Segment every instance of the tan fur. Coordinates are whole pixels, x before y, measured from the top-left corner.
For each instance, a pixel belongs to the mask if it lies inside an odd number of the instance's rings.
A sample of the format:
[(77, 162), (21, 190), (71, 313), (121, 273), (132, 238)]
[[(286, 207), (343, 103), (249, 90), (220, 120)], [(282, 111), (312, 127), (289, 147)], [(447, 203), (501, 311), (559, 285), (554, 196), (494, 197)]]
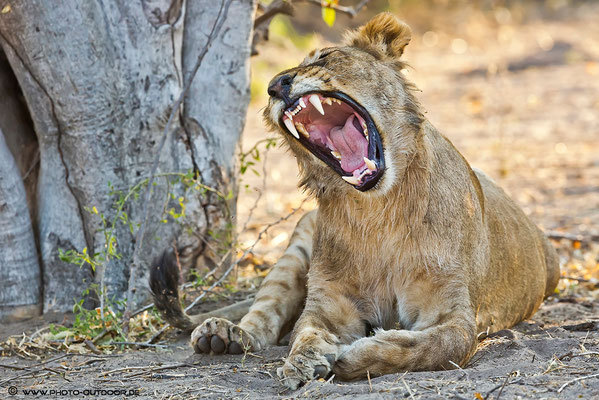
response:
[[(272, 98), (264, 114), (270, 126), (281, 131), (298, 162), (302, 176), (301, 184), (316, 196), (320, 208), (300, 222), (289, 247), (264, 282), (248, 315), (236, 326), (250, 339), (246, 344), (256, 349), (275, 343), (288, 323), (303, 309), (293, 331), (291, 352), (278, 373), (285, 385), (294, 389), (304, 381), (333, 372), (340, 379), (352, 379), (403, 371), (443, 369), (465, 364), (475, 351), (479, 334), (505, 329), (531, 316), (556, 286), (559, 274), (556, 253), (541, 232), (490, 178), (472, 168), (450, 142), (425, 119), (400, 70), (403, 66), (399, 58), (410, 37), (409, 28), (390, 14), (381, 14), (348, 37), (347, 46), (316, 51), (296, 68), (283, 72), (293, 76), (290, 98), (312, 91), (341, 91), (354, 99), (369, 112), (382, 138), (387, 169), (376, 187), (363, 193), (354, 188), (278, 126), (284, 102)], [(203, 324), (197, 328), (192, 342), (224, 334)]]

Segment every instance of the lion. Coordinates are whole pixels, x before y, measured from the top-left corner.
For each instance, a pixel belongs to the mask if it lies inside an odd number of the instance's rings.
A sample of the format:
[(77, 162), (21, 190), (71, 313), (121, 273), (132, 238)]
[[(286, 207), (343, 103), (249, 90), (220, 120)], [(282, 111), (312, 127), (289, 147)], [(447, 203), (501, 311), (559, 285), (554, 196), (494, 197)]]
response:
[(299, 66), (277, 74), (268, 87), (269, 103), (264, 113), (267, 124), (281, 134), (299, 164), (301, 183), (317, 200), (318, 208), (301, 218), (285, 252), (263, 282), (248, 313), (236, 324), (225, 318), (203, 315), (190, 318), (180, 308), (172, 259), (162, 259), (153, 270), (152, 285), (157, 303), (172, 324), (191, 330), (191, 345), (197, 353), (240, 353), (276, 344), (291, 326), (290, 353), (277, 373), (285, 385), (293, 390), (309, 380), (334, 374), (337, 379), (350, 380), (405, 371), (450, 369), (465, 365), (474, 353), (480, 337), (511, 327), (534, 314), (546, 296), (553, 292), (560, 276), (557, 254), (543, 233), (493, 180), (471, 166), (449, 140), (426, 119), (409, 83), (401, 72), (405, 65), (401, 57), (412, 36), (410, 28), (390, 13), (379, 14), (360, 29), (347, 33), (344, 46), (313, 50)]

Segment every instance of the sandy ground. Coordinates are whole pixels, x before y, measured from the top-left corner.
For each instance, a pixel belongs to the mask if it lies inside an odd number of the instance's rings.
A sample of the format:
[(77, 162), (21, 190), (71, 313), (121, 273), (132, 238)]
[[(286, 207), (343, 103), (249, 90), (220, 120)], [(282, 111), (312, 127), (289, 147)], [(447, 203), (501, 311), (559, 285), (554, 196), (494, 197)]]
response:
[(563, 299), (543, 306), (533, 319), (519, 324), (513, 329), (481, 342), (479, 351), (464, 369), (445, 371), (396, 374), (352, 383), (313, 381), (294, 392), (287, 390), (276, 378), (276, 368), (282, 365), (282, 358), (287, 354), (287, 347), (281, 346), (245, 356), (201, 356), (191, 353), (186, 343), (187, 336), (180, 334), (171, 339), (169, 346), (157, 351), (141, 351), (110, 355), (55, 354), (42, 362), (9, 357), (2, 359), (4, 372), (0, 381), (0, 396), (5, 399), (10, 386), (17, 388), (19, 394), (10, 398), (30, 398), (22, 391), (31, 389), (63, 391), (64, 397), (81, 398), (85, 390), (138, 390), (139, 394), (130, 398), (182, 399), (213, 398), (263, 399), (276, 397), (293, 398), (352, 398), (483, 399), (580, 398), (597, 398), (599, 394), (599, 379), (590, 377), (581, 383), (573, 380), (598, 374), (599, 341), (595, 332), (599, 323), (598, 302)]
[[(437, 31), (424, 37), (418, 31), (405, 56), (413, 68), (406, 72), (422, 91), (418, 95), (430, 121), (451, 140), (472, 164), (483, 169), (511, 194), (533, 220), (549, 232), (581, 235), (581, 241), (557, 240), (564, 275), (586, 281), (561, 280), (560, 294), (548, 300), (532, 320), (526, 321), (500, 336), (486, 339), (468, 366), (460, 370), (398, 374), (351, 383), (314, 381), (295, 392), (288, 392), (274, 377), (288, 349), (283, 346), (244, 356), (207, 357), (191, 354), (184, 335), (171, 332), (163, 348), (108, 355), (51, 353), (40, 359), (7, 353), (0, 360), (0, 398), (27, 398), (22, 389), (43, 389), (80, 390), (80, 394), (65, 392), (63, 397), (81, 398), (84, 389), (114, 389), (139, 390), (139, 398), (181, 399), (204, 398), (238, 398), (245, 399), (281, 397), (324, 398), (405, 398), (426, 399), (599, 398), (599, 299), (599, 263), (599, 24), (599, 7), (584, 8), (571, 13), (567, 19), (533, 20), (522, 25), (500, 24), (489, 26), (474, 23), (469, 35)], [(297, 169), (293, 158), (278, 148), (268, 152), (266, 167), (257, 165), (258, 172), (267, 171), (266, 177), (244, 174), (239, 207), (239, 219), (242, 223), (252, 216), (240, 240), (249, 246), (265, 223), (275, 221), (302, 203), (303, 198), (296, 188)], [(255, 250), (256, 258), (267, 265), (275, 261), (285, 245), (300, 213), (273, 227)], [(245, 150), (267, 135), (261, 123), (260, 109), (265, 103), (258, 98), (250, 108), (243, 146)], [(8, 335), (35, 331), (55, 316), (0, 328), (2, 342)], [(256, 286), (250, 274), (240, 274), (242, 284), (251, 290)], [(264, 48), (261, 57), (276, 59), (280, 48)], [(290, 51), (288, 62), (299, 61), (302, 53)], [(16, 397), (8, 395), (10, 385), (18, 389)], [(309, 209), (315, 205), (307, 201), (302, 208)], [(262, 193), (255, 208), (255, 198)]]

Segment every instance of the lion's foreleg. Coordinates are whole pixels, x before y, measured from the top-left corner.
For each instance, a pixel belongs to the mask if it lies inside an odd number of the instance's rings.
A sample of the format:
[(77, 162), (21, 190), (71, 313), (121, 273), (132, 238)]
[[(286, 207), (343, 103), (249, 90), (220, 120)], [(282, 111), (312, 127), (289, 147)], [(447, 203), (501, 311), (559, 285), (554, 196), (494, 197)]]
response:
[(372, 376), (376, 376), (403, 371), (436, 370), (441, 369), (452, 369), (465, 364), (474, 352), (477, 344), (475, 329), (474, 315), (466, 312), (451, 315), (450, 320), (423, 330), (414, 331), (402, 330), (378, 330), (373, 336), (361, 338), (345, 348), (340, 355), (332, 370), (339, 379), (350, 380)]
[(365, 323), (360, 317), (359, 311), (351, 299), (342, 294), (343, 290), (335, 283), (322, 280), (316, 284), (311, 280), (305, 308), (294, 329), (292, 340), (292, 347), (284, 365), (277, 371), (282, 383), (294, 390), (303, 383), (317, 377), (326, 377), (330, 372), (344, 345), (352, 342), (365, 334)]
[(209, 318), (196, 328), (191, 336), (191, 346), (198, 352), (207, 353), (211, 352), (218, 353), (239, 353), (247, 349), (259, 350), (269, 345), (276, 344), (282, 332), (283, 327), (299, 315), (306, 295), (306, 283), (312, 249), (312, 238), (314, 230), (315, 210), (305, 215), (298, 223), (290, 241), (289, 246), (262, 283), (248, 312), (237, 325), (224, 318)]

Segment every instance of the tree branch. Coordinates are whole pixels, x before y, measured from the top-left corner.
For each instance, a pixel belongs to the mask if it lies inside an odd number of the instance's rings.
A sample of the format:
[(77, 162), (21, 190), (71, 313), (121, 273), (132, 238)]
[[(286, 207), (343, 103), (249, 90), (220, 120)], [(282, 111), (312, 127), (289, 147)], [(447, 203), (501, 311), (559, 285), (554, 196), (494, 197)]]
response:
[[(268, 5), (259, 5), (259, 9), (263, 10), (263, 13), (254, 20), (254, 34), (252, 44), (252, 55), (258, 55), (257, 46), (260, 42), (268, 40), (268, 29), (272, 18), (278, 14), (283, 14), (292, 16), (294, 11), (294, 5), (291, 3), (307, 2), (322, 7), (322, 0), (275, 0)], [(348, 15), (353, 18), (365, 7), (370, 0), (362, 0), (354, 6), (331, 5), (327, 7)]]
[[(362, 0), (356, 5), (352, 7), (348, 6), (335, 5), (327, 6), (327, 7), (346, 14), (353, 18), (365, 7), (370, 0)], [(301, 1), (305, 1), (317, 5), (322, 6), (322, 0), (298, 0)]]
[(286, 0), (276, 0), (267, 6), (264, 6), (264, 10), (263, 14), (258, 17), (254, 20), (254, 29), (256, 30), (263, 24), (270, 21), (274, 16), (278, 14), (293, 15), (294, 7)]
[(262, 5), (259, 8), (264, 12), (254, 20), (254, 29), (251, 50), (251, 55), (253, 56), (258, 54), (257, 45), (261, 42), (268, 40), (270, 22), (275, 15), (279, 14), (292, 15), (294, 10), (293, 6), (289, 2), (288, 0), (275, 0), (267, 6)]

